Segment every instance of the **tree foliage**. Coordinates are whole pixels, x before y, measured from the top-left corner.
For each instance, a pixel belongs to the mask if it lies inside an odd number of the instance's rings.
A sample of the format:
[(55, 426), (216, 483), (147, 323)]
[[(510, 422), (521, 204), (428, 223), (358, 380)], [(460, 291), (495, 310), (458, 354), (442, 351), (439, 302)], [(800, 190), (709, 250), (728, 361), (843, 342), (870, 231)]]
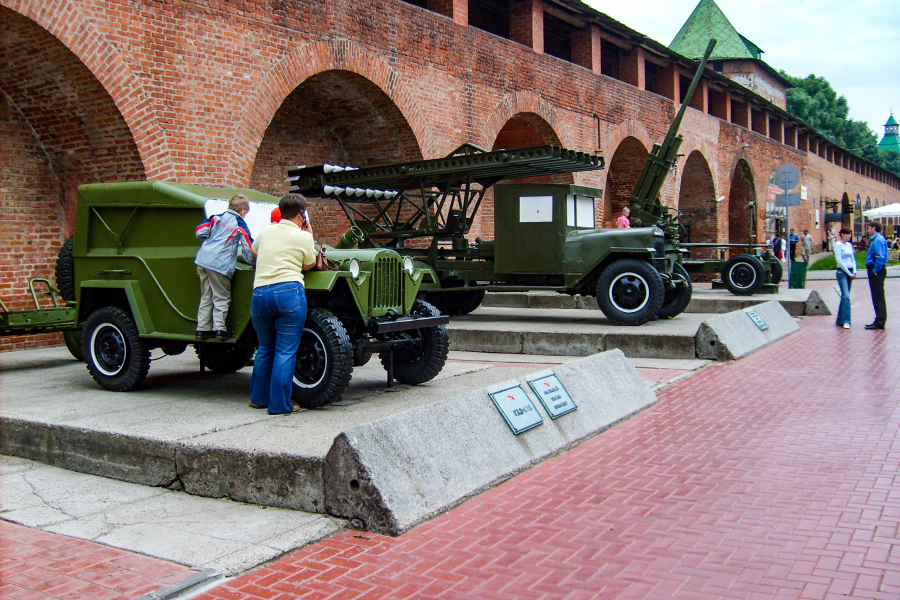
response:
[(878, 137), (865, 122), (849, 119), (849, 106), (845, 97), (837, 94), (827, 79), (811, 74), (804, 78), (796, 78), (781, 70), (780, 74), (794, 86), (786, 91), (788, 112), (814, 127), (819, 133), (838, 145), (900, 176), (900, 154), (893, 151), (877, 149)]

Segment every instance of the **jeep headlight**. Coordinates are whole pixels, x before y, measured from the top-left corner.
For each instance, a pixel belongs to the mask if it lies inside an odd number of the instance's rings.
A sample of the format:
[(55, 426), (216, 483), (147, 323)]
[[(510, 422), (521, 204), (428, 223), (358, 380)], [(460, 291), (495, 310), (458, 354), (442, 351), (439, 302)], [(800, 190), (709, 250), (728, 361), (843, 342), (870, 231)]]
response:
[(349, 267), (348, 269), (351, 276), (354, 280), (358, 279), (361, 272), (361, 266), (359, 262), (356, 258), (351, 258), (349, 263)]
[(660, 237), (664, 237), (665, 233), (661, 228), (657, 227), (653, 227), (652, 230), (652, 235), (655, 236)]
[(414, 268), (414, 263), (411, 257), (405, 256), (403, 259), (403, 268), (408, 274), (412, 275)]

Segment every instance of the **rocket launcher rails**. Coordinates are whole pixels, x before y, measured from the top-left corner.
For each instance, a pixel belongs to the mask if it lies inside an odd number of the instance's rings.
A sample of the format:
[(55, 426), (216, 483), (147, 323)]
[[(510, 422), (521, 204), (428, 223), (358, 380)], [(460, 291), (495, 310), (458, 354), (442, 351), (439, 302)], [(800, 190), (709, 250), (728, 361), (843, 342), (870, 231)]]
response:
[(371, 238), (405, 238), (436, 236), (461, 236), (468, 232), (487, 189), (502, 180), (595, 170), (604, 168), (604, 157), (548, 145), (509, 150), (489, 151), (472, 144), (464, 144), (444, 158), (361, 168), (338, 167), (326, 165), (288, 169), (290, 191), (337, 201), (351, 221)]

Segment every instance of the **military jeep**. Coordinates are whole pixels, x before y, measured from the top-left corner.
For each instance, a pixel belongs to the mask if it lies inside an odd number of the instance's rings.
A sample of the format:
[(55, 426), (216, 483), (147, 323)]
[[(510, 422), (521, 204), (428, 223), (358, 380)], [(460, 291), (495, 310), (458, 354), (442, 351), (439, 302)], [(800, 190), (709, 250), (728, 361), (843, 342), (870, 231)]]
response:
[[(252, 203), (246, 220), (254, 236), (268, 225), (271, 211), (279, 199), (257, 191), (197, 186), (168, 182), (134, 182), (84, 185), (79, 188), (75, 233), (63, 246), (57, 264), (57, 282), (66, 300), (75, 304), (84, 358), (90, 375), (107, 391), (129, 391), (139, 386), (149, 372), (151, 349), (175, 356), (193, 344), (203, 367), (222, 373), (234, 372), (249, 365), (258, 342), (249, 316), (254, 274), (252, 267), (239, 261), (233, 279), (232, 302), (225, 325), (235, 338), (228, 341), (195, 341), (196, 317), (200, 292), (194, 259), (200, 243), (194, 236), (195, 226), (207, 216), (225, 211), (229, 197), (242, 192)], [(328, 253), (337, 270), (305, 272), (308, 315), (297, 355), (293, 383), (293, 400), (302, 407), (315, 408), (340, 400), (351, 378), (353, 366), (362, 366), (377, 352), (388, 373), (388, 384), (395, 380), (415, 385), (431, 380), (442, 370), (448, 351), (447, 317), (417, 296), (424, 277), (435, 277), (409, 257), (389, 249), (355, 249), (361, 234), (351, 230)]]

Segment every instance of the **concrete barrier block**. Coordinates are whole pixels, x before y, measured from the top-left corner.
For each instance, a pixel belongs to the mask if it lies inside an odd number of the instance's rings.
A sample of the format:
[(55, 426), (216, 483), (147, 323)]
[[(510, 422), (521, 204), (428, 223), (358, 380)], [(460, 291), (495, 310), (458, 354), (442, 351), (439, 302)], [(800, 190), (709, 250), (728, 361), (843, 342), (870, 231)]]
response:
[(469, 351), (503, 353), (521, 354), (523, 345), (523, 334), (519, 331), (480, 330), (451, 328), (449, 332), (450, 338), (450, 349), (456, 351)]
[(509, 382), (416, 408), (346, 430), (335, 441), (326, 458), (325, 479), (326, 510), (331, 514), (361, 520), (366, 528), (378, 532), (396, 535), (568, 447), (653, 404), (657, 399), (622, 352), (612, 350), (532, 375), (555, 373), (570, 393), (579, 409), (556, 420), (550, 419), (523, 379), (519, 382), (529, 395), (543, 419), (543, 424), (516, 436), (510, 430), (490, 399), (489, 390), (509, 388)]
[(528, 308), (550, 309), (572, 309), (576, 308), (576, 302), (574, 297), (569, 295), (556, 293), (529, 293), (527, 296), (527, 304)]
[(513, 308), (527, 308), (528, 302), (527, 296), (523, 293), (514, 292), (500, 293), (489, 292), (485, 296), (482, 302), (481, 306), (488, 307)]
[(696, 359), (696, 345), (693, 336), (649, 334), (641, 335), (636, 332), (630, 332), (626, 334), (613, 333), (607, 334), (604, 339), (605, 349), (621, 349), (628, 357), (678, 359)]
[(604, 351), (604, 336), (600, 334), (584, 333), (529, 332), (525, 331), (522, 337), (522, 354), (569, 356), (580, 356), (585, 357)]
[[(746, 356), (778, 340), (799, 330), (799, 326), (778, 301), (769, 301), (754, 307), (712, 317), (701, 324), (696, 339), (696, 354), (698, 358), (717, 360), (732, 360)], [(747, 314), (749, 310), (753, 310), (769, 325), (767, 330), (761, 331)]]
[[(812, 290), (806, 304), (806, 315), (810, 316), (819, 315), (837, 315), (840, 302), (840, 293), (837, 283)], [(850, 297), (851, 304), (854, 304), (859, 300), (856, 294), (851, 288)]]

